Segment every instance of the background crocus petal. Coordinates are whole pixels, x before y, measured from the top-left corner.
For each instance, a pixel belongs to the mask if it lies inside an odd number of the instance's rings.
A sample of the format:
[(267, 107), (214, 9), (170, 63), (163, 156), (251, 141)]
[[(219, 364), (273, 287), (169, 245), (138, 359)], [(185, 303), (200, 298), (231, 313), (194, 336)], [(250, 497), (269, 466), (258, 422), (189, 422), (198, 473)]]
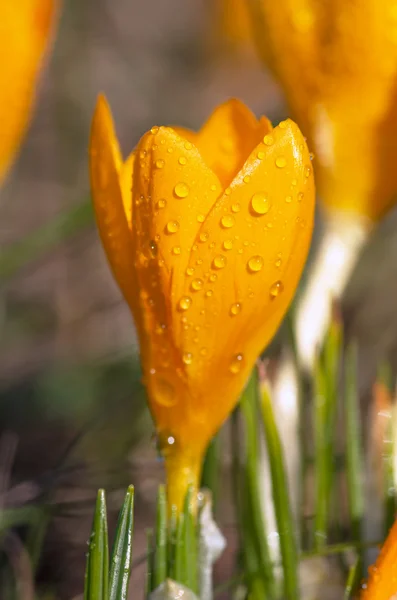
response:
[(133, 151), (129, 156), (126, 161), (121, 164), (119, 171), (119, 178), (122, 194), (123, 203), (125, 214), (129, 228), (132, 232), (132, 196), (133, 174), (134, 162), (135, 158), (135, 154)]
[(360, 600), (392, 600), (396, 597), (397, 591), (397, 579), (396, 575), (397, 565), (397, 520), (391, 529), (375, 564), (369, 568), (369, 577), (368, 582), (364, 585), (360, 596)]
[(58, 2), (54, 0), (21, 0), (15, 2), (3, 0), (0, 4), (0, 40), (2, 60), (0, 75), (0, 118), (1, 132), (0, 155), (0, 181), (3, 179), (16, 154), (30, 119), (32, 110), (37, 78), (51, 34), (58, 10)]
[[(294, 123), (287, 121), (276, 128), (251, 152), (243, 168), (223, 195), (216, 203), (200, 229), (191, 253), (188, 267), (192, 274), (184, 280), (183, 298), (190, 299), (186, 311), (178, 312), (178, 296), (174, 296), (174, 314), (173, 325), (176, 346), (184, 357), (184, 371), (191, 397), (186, 399), (184, 422), (180, 422), (178, 434), (185, 444), (193, 444), (194, 431), (200, 437), (211, 436), (230, 412), (240, 393), (258, 355), (274, 334), (295, 292), (308, 251), (312, 231), (315, 195), (312, 170), (308, 150), (301, 133)], [(214, 397), (212, 381), (217, 381), (216, 388), (221, 397)], [(184, 439), (184, 429), (189, 432), (189, 439)]]
[[(104, 96), (99, 96), (92, 124), (90, 143), (90, 170), (91, 186), (97, 223), (102, 242), (115, 278), (125, 298), (133, 311), (136, 322), (139, 330), (140, 315), (137, 309), (137, 288), (133, 263), (133, 249), (132, 236), (128, 226), (123, 200), (123, 191), (119, 176), (119, 171), (124, 169), (110, 110)], [(129, 170), (132, 175), (131, 160), (126, 163), (124, 178)], [(124, 193), (127, 194), (127, 184), (123, 183)]]
[(218, 176), (224, 188), (228, 185), (241, 167), (252, 150), (260, 140), (271, 128), (270, 122), (266, 119), (258, 121), (252, 112), (241, 102), (235, 99), (231, 99), (216, 108), (197, 135), (196, 144), (205, 162)]

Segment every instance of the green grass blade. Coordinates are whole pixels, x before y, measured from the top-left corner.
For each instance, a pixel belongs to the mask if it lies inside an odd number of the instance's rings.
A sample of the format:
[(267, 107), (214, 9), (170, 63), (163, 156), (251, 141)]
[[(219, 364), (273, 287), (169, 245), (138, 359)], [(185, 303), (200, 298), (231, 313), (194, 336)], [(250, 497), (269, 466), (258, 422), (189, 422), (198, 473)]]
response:
[(184, 560), (185, 564), (185, 581), (181, 582), (192, 591), (197, 594), (198, 590), (198, 576), (197, 567), (198, 559), (197, 534), (196, 515), (194, 514), (193, 503), (193, 488), (190, 488), (187, 493), (184, 508), (184, 519), (185, 525), (184, 529), (185, 541), (184, 546), (185, 556)]
[(20, 241), (14, 243), (2, 249), (0, 253), (0, 281), (4, 281), (10, 278), (29, 263), (40, 259), (52, 250), (58, 245), (94, 222), (91, 200), (87, 200), (72, 207), (41, 227), (26, 236)]
[(154, 545), (153, 540), (154, 536), (152, 528), (146, 531), (147, 539), (147, 565), (145, 593), (145, 598), (154, 590), (153, 584), (153, 573), (154, 569), (153, 565), (154, 557)]
[(350, 567), (345, 588), (344, 593), (344, 600), (348, 600), (351, 598), (353, 593), (360, 578), (360, 574), (362, 569), (361, 566), (361, 559), (358, 557), (354, 564)]
[(184, 513), (181, 513), (178, 518), (176, 530), (175, 545), (175, 552), (174, 567), (173, 572), (171, 576), (176, 582), (183, 584), (186, 580), (186, 573), (185, 552), (186, 554), (185, 543), (186, 539), (185, 532), (185, 517)]
[(212, 493), (212, 502), (214, 515), (216, 513), (216, 509), (219, 489), (220, 477), (220, 468), (219, 459), (221, 447), (221, 438), (219, 433), (212, 440), (208, 448), (203, 467), (203, 471), (200, 488), (208, 488)]
[(86, 569), (85, 581), (84, 600), (108, 600), (108, 578), (109, 564), (108, 541), (106, 503), (104, 490), (99, 490), (98, 492), (88, 553)]
[(245, 510), (241, 526), (245, 529), (244, 542), (248, 544), (250, 555), (254, 552), (260, 575), (262, 577), (267, 599), (276, 597), (276, 582), (268, 544), (262, 511), (258, 475), (259, 445), (259, 438), (258, 421), (260, 417), (259, 413), (258, 398), (257, 376), (255, 370), (240, 400), (240, 407), (245, 427), (247, 452), (245, 469), (244, 504)]
[(277, 523), (284, 576), (284, 597), (288, 600), (296, 600), (299, 596), (298, 567), (298, 557), (295, 533), (295, 525), (290, 506), (287, 475), (284, 462), (283, 451), (273, 411), (270, 395), (266, 387), (262, 392), (261, 410), (266, 442), (268, 451), (271, 474), (273, 499)]
[(109, 577), (109, 600), (124, 600), (127, 598), (132, 554), (133, 528), (134, 490), (134, 486), (129, 486), (125, 497), (123, 506), (120, 512), (111, 557), (111, 565)]
[(154, 556), (153, 579), (153, 588), (156, 589), (160, 584), (164, 582), (167, 576), (167, 503), (165, 485), (160, 485), (158, 490), (157, 511), (156, 531), (155, 532), (156, 544)]
[(362, 539), (362, 522), (364, 511), (363, 466), (364, 463), (363, 452), (361, 444), (361, 433), (360, 422), (361, 418), (359, 405), (357, 377), (358, 376), (357, 351), (356, 345), (350, 344), (347, 349), (346, 353), (345, 370), (345, 400), (344, 404), (345, 410), (346, 438), (346, 459), (347, 473), (346, 471), (348, 494), (348, 504), (352, 535), (354, 541), (361, 543)]

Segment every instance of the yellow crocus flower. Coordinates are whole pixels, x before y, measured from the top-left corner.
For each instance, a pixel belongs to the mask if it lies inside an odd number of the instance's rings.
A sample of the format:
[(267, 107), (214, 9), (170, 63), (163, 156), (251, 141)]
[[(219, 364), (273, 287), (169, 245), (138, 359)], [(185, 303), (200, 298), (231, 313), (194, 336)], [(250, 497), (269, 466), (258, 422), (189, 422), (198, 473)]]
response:
[(375, 564), (369, 568), (369, 579), (363, 586), (360, 596), (360, 600), (392, 600), (397, 597), (397, 521), (395, 521), (382, 548), (378, 558)]
[(132, 311), (139, 336), (142, 367), (151, 409), (166, 462), (169, 503), (180, 508), (188, 485), (198, 485), (203, 455), (208, 443), (235, 405), (257, 357), (273, 336), (295, 292), (307, 254), (312, 232), (314, 201), (314, 182), (307, 146), (297, 126), (289, 119), (273, 129), (267, 118), (258, 119), (238, 100), (230, 100), (217, 108), (199, 132), (155, 126), (142, 137), (134, 153), (124, 162), (121, 155), (109, 108), (104, 98), (100, 96), (93, 120), (90, 144), (90, 167), (92, 192), (99, 232), (114, 275)]
[(0, 89), (0, 121), (1, 125), (0, 148), (0, 184), (11, 165), (19, 148), (21, 141), (30, 121), (36, 89), (36, 83), (45, 52), (48, 45), (57, 10), (58, 4), (57, 0), (0, 0), (0, 32), (1, 48)]
[[(324, 0), (241, 0), (241, 6), (251, 7), (257, 49), (264, 61), (271, 69), (284, 91), (292, 113), (314, 151), (317, 187), (326, 209), (368, 217), (371, 222), (379, 220), (397, 199), (397, 8), (394, 0)], [(225, 11), (229, 10), (230, 0), (224, 0)]]

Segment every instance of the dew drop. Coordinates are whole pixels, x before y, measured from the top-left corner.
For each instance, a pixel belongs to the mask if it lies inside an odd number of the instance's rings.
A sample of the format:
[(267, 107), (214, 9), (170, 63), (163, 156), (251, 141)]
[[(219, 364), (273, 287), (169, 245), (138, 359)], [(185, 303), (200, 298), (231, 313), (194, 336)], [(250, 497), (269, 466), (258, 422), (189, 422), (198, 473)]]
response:
[(305, 176), (308, 177), (309, 177), (311, 173), (311, 169), (310, 166), (306, 166), (305, 169)]
[(197, 291), (201, 290), (203, 286), (203, 282), (202, 279), (196, 278), (191, 283), (191, 287), (193, 291)]
[(210, 275), (209, 280), (209, 281), (213, 283), (214, 282), (216, 281), (218, 276), (216, 276), (218, 275), (214, 273)]
[(186, 141), (184, 145), (185, 149), (187, 150), (191, 150), (193, 145), (192, 144), (191, 142)]
[(292, 186), (296, 186), (298, 182), (297, 183), (297, 179), (293, 178), (295, 179), (292, 179), (291, 184)]
[(178, 305), (180, 310), (183, 311), (184, 311), (188, 310), (191, 304), (191, 298), (188, 296), (183, 296), (180, 300)]
[(287, 125), (287, 122), (285, 121), (281, 121), (279, 124), (279, 128), (281, 129), (285, 129)]
[(201, 214), (197, 215), (197, 221), (201, 223), (203, 223), (205, 219), (205, 215)]
[(215, 191), (214, 192), (217, 190), (217, 186), (214, 184), (213, 183), (210, 187), (211, 191)]
[(244, 363), (244, 358), (242, 354), (238, 354), (233, 357), (229, 367), (229, 371), (234, 374), (238, 374), (241, 369)]
[(157, 126), (153, 126), (150, 131), (151, 131), (151, 133), (155, 135), (156, 134), (158, 133), (159, 129), (159, 127)]
[(300, 202), (302, 201), (304, 197), (304, 193), (303, 192), (299, 192), (297, 198), (298, 196), (298, 201)]
[(227, 187), (224, 192), (224, 194), (228, 196), (230, 195), (232, 190), (231, 189), (230, 187)]
[(186, 273), (188, 276), (192, 276), (195, 270), (193, 267), (189, 267), (186, 269)]
[(183, 156), (178, 159), (179, 164), (183, 166), (187, 164), (187, 159)]
[(202, 242), (206, 242), (208, 240), (209, 236), (208, 232), (201, 232), (199, 236), (199, 240)]
[(238, 213), (240, 211), (241, 207), (242, 206), (238, 203), (234, 203), (233, 205), (232, 203), (231, 209), (233, 213)]
[(160, 169), (164, 167), (165, 163), (166, 162), (162, 159), (158, 159), (157, 161), (156, 159), (155, 166), (159, 169)]
[(233, 216), (229, 215), (224, 215), (221, 219), (221, 221), (220, 221), (223, 228), (230, 228), (234, 225), (235, 221)]
[(280, 259), (279, 257), (276, 261), (275, 266), (278, 268), (280, 268), (282, 263), (281, 257)]
[(207, 297), (211, 297), (213, 295), (213, 291), (211, 290), (207, 290), (206, 294), (204, 295)]
[(262, 257), (258, 255), (257, 255), (250, 258), (247, 264), (249, 272), (255, 273), (258, 272), (263, 268), (264, 262)]
[(178, 399), (173, 385), (168, 381), (162, 377), (155, 375), (153, 378), (153, 396), (156, 403), (165, 407), (170, 407), (176, 404)]
[(234, 316), (238, 315), (241, 311), (241, 304), (239, 303), (235, 303), (231, 305), (230, 309), (230, 313), (233, 317)]
[(283, 283), (279, 280), (278, 279), (270, 288), (270, 297), (271, 299), (275, 299), (279, 294), (283, 292), (284, 287)]
[(276, 158), (275, 163), (278, 168), (283, 168), (286, 166), (287, 162), (285, 158), (286, 157), (280, 156)]
[(178, 246), (174, 246), (172, 249), (172, 254), (175, 255), (180, 255), (181, 253), (181, 248)]
[(267, 135), (264, 136), (263, 141), (265, 145), (270, 146), (274, 143), (274, 139), (273, 136), (267, 134)]
[(233, 246), (233, 244), (232, 240), (225, 240), (223, 243), (223, 248), (226, 250), (231, 250)]
[(221, 269), (225, 267), (227, 263), (227, 260), (225, 256), (221, 255), (216, 255), (213, 261), (213, 267), (217, 269)]
[(158, 248), (156, 242), (153, 240), (152, 239), (149, 243), (149, 245), (152, 256), (156, 256), (157, 254)]
[(266, 154), (262, 151), (259, 151), (257, 154), (257, 158), (260, 160), (264, 159), (265, 155)]
[(167, 233), (172, 234), (176, 233), (179, 229), (179, 223), (176, 221), (169, 221), (166, 226), (166, 229)]
[(191, 364), (193, 360), (193, 356), (192, 353), (188, 352), (184, 352), (186, 353), (183, 353), (182, 359), (184, 363), (184, 364), (189, 365)]
[(263, 215), (269, 212), (271, 204), (267, 195), (265, 192), (258, 192), (252, 196), (251, 201), (251, 206), (253, 211), (258, 215)]
[(189, 192), (189, 187), (186, 183), (182, 182), (180, 182), (175, 185), (174, 189), (174, 193), (176, 197), (180, 198), (184, 198), (188, 196)]
[(249, 183), (251, 179), (252, 178), (248, 175), (246, 175), (245, 177), (244, 175), (243, 182), (245, 183)]
[(164, 199), (160, 199), (157, 203), (157, 208), (160, 209), (165, 208), (167, 204), (167, 201)]
[(287, 203), (291, 203), (292, 201), (292, 197), (293, 196), (290, 195), (286, 196), (285, 200)]
[(310, 160), (312, 161), (313, 160), (315, 156), (314, 153), (311, 152), (309, 155)]

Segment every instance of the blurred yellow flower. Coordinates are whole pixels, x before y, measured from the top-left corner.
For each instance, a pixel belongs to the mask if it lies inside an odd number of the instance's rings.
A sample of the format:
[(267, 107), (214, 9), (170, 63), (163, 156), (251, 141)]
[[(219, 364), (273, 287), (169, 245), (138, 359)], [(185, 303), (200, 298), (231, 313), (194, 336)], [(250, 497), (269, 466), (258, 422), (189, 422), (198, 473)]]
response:
[[(320, 196), (328, 208), (361, 215), (375, 221), (381, 218), (396, 200), (397, 191), (397, 6), (394, 0), (327, 0), (320, 2), (313, 0), (241, 0), (241, 5), (251, 6), (257, 48), (262, 58), (271, 69), (284, 90), (292, 113), (314, 150), (316, 158), (316, 180)], [(224, 0), (226, 12), (231, 0)]]
[(287, 119), (274, 129), (266, 118), (257, 120), (245, 106), (234, 99), (218, 107), (198, 133), (166, 127), (154, 127), (142, 137), (134, 153), (123, 163), (109, 108), (104, 98), (100, 96), (93, 121), (90, 144), (91, 185), (99, 232), (114, 275), (132, 311), (139, 336), (142, 366), (151, 409), (166, 462), (169, 502), (180, 508), (188, 485), (198, 485), (203, 455), (208, 443), (235, 405), (258, 355), (273, 336), (295, 292), (307, 254), (312, 232), (314, 204), (314, 184), (309, 155), (304, 139), (297, 126)]
[(54, 22), (58, 4), (57, 0), (0, 0), (0, 42), (2, 59), (0, 73), (0, 120), (1, 126), (0, 149), (0, 184), (14, 159), (30, 120), (35, 93), (36, 82)]
[(382, 548), (379, 556), (375, 564), (369, 568), (369, 579), (363, 586), (360, 596), (360, 600), (392, 600), (397, 597), (397, 578), (396, 574), (397, 570), (397, 521), (395, 521)]

